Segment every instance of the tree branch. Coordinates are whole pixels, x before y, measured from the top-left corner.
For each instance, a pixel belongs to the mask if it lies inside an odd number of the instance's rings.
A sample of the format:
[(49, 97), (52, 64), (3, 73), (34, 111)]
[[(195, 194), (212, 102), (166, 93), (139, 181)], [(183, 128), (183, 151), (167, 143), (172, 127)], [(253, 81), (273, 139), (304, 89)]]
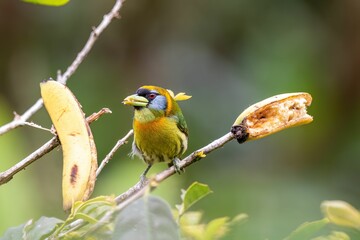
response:
[[(67, 81), (74, 73), (90, 51), (101, 33), (105, 30), (114, 18), (119, 18), (119, 12), (121, 8), (123, 3), (126, 0), (116, 0), (115, 4), (109, 13), (105, 15), (100, 23), (97, 27), (93, 29), (85, 45), (81, 51), (80, 51), (75, 59), (67, 69), (63, 75), (58, 71), (57, 77), (57, 81), (65, 85)], [(43, 99), (38, 99), (35, 104), (28, 109), (24, 114), (20, 115), (15, 114), (14, 120), (0, 127), (0, 136), (11, 130), (24, 125), (27, 120), (39, 110), (43, 107)]]
[[(24, 169), (32, 163), (43, 156), (48, 153), (59, 145), (60, 143), (57, 136), (54, 136), (54, 137), (42, 146), (25, 158), (12, 167), (5, 171), (0, 173), (0, 185), (6, 183), (12, 179), (14, 175)], [(89, 124), (90, 124), (95, 121), (102, 115), (106, 113), (111, 113), (111, 111), (107, 108), (103, 108), (98, 112), (91, 115), (86, 119)]]
[(98, 176), (105, 166), (110, 160), (114, 155), (117, 150), (123, 145), (126, 143), (127, 143), (127, 139), (133, 134), (133, 130), (130, 130), (122, 139), (118, 140), (116, 144), (112, 149), (106, 156), (99, 166), (96, 172), (96, 176)]
[[(236, 138), (240, 144), (248, 140), (254, 140), (262, 138), (291, 127), (298, 126), (312, 122), (312, 116), (308, 115), (306, 109), (311, 103), (312, 99), (311, 94), (300, 92), (298, 93), (289, 93), (277, 95), (263, 100), (254, 104), (243, 111), (236, 120), (229, 133), (228, 133), (204, 147), (192, 153), (179, 163), (181, 169), (190, 165), (204, 157), (209, 153), (221, 147), (228, 142)], [(127, 191), (116, 198), (118, 204), (128, 201), (135, 195), (141, 197), (145, 191), (143, 189), (150, 189), (149, 191), (155, 188), (163, 181), (175, 173), (175, 169), (173, 165), (149, 180), (141, 181), (137, 183)]]
[(71, 65), (69, 66), (64, 74), (58, 74), (58, 78), (57, 79), (60, 83), (65, 84), (70, 77), (77, 69), (79, 65), (80, 65), (92, 48), (92, 47), (98, 38), (99, 35), (104, 31), (114, 18), (119, 18), (119, 12), (121, 8), (123, 3), (126, 0), (116, 0), (116, 1), (113, 7), (109, 13), (103, 16), (103, 19), (97, 27), (93, 29), (85, 45), (81, 51), (80, 51), (75, 59)]
[[(132, 196), (136, 194), (137, 198), (141, 196), (145, 193), (144, 189), (150, 187), (151, 191), (157, 187), (160, 183), (172, 175), (176, 173), (174, 166), (173, 166), (159, 173), (154, 177), (150, 179), (143, 181), (139, 180), (135, 185), (117, 197), (116, 198), (116, 202), (119, 204), (124, 202), (129, 200), (127, 199), (133, 199)], [(221, 147), (228, 142), (234, 139), (234, 135), (230, 132), (217, 139), (200, 149), (193, 152), (181, 161), (180, 162), (179, 166), (181, 169), (185, 168), (198, 161), (205, 157), (204, 153), (205, 154), (211, 153), (213, 151)], [(141, 192), (140, 194), (137, 192)]]
[(27, 110), (23, 115), (19, 115), (15, 113), (15, 117), (14, 117), (13, 121), (10, 122), (0, 127), (0, 136), (9, 131), (18, 127), (23, 126), (26, 121), (34, 114), (40, 109), (41, 109), (43, 105), (43, 101), (42, 99), (38, 99), (36, 103)]
[(5, 171), (0, 173), (0, 185), (6, 183), (12, 179), (15, 174), (24, 169), (29, 165), (49, 152), (55, 148), (59, 145), (59, 142), (57, 136), (55, 136), (50, 140), (42, 146), (25, 158), (12, 167)]

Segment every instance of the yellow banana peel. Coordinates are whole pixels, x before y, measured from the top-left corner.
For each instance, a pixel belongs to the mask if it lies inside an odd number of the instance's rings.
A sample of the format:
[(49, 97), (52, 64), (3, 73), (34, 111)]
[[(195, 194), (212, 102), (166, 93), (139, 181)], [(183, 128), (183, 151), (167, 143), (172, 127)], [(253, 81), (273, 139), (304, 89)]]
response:
[(295, 93), (287, 93), (278, 95), (268, 98), (253, 105), (244, 110), (238, 117), (233, 124), (231, 131), (235, 136), (240, 144), (249, 140), (256, 140), (288, 128), (310, 123), (313, 121), (313, 117), (307, 114), (307, 107), (312, 103), (312, 98), (310, 94), (303, 92), (299, 92)]
[(86, 201), (90, 196), (94, 188), (96, 178), (97, 160), (97, 155), (95, 143), (89, 126), (79, 103), (76, 98), (66, 86), (53, 80), (40, 83), (41, 93), (45, 107), (53, 123), (62, 146), (63, 154), (63, 176), (62, 183), (63, 205), (64, 210), (70, 209), (75, 201)]

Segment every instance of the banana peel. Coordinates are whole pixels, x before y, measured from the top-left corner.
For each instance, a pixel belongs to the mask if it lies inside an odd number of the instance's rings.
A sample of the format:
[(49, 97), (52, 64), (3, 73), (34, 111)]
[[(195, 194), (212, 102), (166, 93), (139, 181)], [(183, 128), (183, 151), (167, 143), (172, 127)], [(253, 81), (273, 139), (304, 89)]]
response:
[(250, 106), (241, 113), (235, 121), (231, 129), (232, 132), (239, 143), (242, 143), (249, 140), (256, 140), (288, 128), (297, 126), (307, 124), (313, 121), (313, 117), (307, 114), (307, 107), (311, 105), (312, 99), (310, 94), (303, 92), (299, 92), (295, 93), (287, 93), (274, 96), (266, 99)]
[(62, 184), (63, 206), (64, 210), (70, 209), (75, 201), (86, 201), (90, 196), (94, 188), (96, 178), (97, 160), (97, 153), (95, 144), (91, 130), (86, 120), (80, 105), (73, 93), (64, 85), (54, 80), (49, 80), (40, 84), (42, 98), (46, 109), (54, 125), (62, 147), (63, 153), (63, 173)]

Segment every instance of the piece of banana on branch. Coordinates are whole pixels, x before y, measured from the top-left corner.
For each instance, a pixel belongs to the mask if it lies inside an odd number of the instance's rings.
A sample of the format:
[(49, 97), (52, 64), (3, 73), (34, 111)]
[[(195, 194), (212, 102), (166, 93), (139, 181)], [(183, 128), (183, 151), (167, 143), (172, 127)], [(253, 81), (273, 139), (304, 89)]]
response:
[(313, 117), (307, 114), (307, 107), (311, 105), (312, 99), (310, 94), (303, 92), (299, 92), (297, 93), (287, 93), (278, 95), (268, 98), (250, 106), (240, 114), (232, 126), (231, 131), (235, 136), (239, 143), (242, 143), (249, 140), (256, 140), (288, 128), (310, 123), (313, 121)]
[(61, 144), (63, 153), (63, 177), (62, 182), (63, 204), (64, 210), (70, 209), (74, 202), (87, 200), (90, 196), (94, 188), (96, 178), (97, 160), (97, 153), (91, 130), (86, 120), (80, 105), (73, 93), (64, 85), (51, 79), (40, 84), (42, 98), (46, 109), (49, 114), (55, 128)]

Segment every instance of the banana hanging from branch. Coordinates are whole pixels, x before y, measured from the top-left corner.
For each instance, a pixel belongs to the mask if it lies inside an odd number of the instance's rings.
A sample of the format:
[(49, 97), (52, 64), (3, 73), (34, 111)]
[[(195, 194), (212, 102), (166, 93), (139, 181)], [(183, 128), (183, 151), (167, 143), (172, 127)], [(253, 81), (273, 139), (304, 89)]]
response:
[(80, 105), (73, 93), (64, 85), (56, 81), (49, 80), (40, 84), (41, 92), (45, 107), (52, 121), (55, 128), (61, 144), (63, 152), (63, 176), (62, 183), (63, 205), (64, 210), (70, 209), (75, 201), (86, 201), (90, 196), (94, 188), (96, 178), (97, 160), (97, 153), (91, 130), (86, 120)]

